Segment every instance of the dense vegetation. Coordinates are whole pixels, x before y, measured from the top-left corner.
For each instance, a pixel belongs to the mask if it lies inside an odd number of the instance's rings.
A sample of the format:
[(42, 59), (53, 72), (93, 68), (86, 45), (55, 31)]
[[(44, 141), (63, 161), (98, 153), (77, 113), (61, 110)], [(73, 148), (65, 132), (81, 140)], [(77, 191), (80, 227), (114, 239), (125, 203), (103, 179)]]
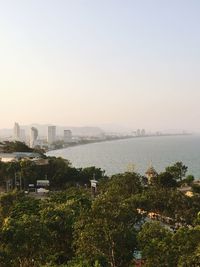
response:
[[(16, 173), (20, 173), (25, 185), (46, 177), (50, 180), (51, 192), (44, 200), (25, 195), (22, 191), (16, 190), (0, 195), (0, 266), (5, 267), (61, 266), (70, 267), (126, 267), (137, 266), (134, 257), (136, 251), (141, 251), (144, 266), (153, 267), (200, 266), (200, 195), (196, 189), (193, 197), (188, 197), (178, 190), (182, 183), (193, 185), (193, 176), (186, 176), (187, 168), (180, 162), (166, 168), (166, 170), (152, 178), (151, 184), (148, 184), (146, 178), (134, 172), (130, 172), (115, 175), (109, 178), (104, 176), (104, 172), (100, 169), (93, 167), (82, 169), (74, 168), (66, 159), (54, 158), (49, 158), (49, 165), (39, 166), (30, 160), (8, 163), (0, 163), (0, 180), (1, 186)], [(91, 194), (89, 182), (94, 176), (99, 181), (98, 190), (96, 197)], [(153, 213), (156, 215), (154, 219), (149, 215)]]
[(45, 151), (39, 148), (34, 149), (36, 148), (31, 148), (24, 143), (25, 142), (15, 141), (3, 141), (5, 142), (0, 142), (0, 151), (4, 153), (22, 152), (35, 152), (42, 153)]

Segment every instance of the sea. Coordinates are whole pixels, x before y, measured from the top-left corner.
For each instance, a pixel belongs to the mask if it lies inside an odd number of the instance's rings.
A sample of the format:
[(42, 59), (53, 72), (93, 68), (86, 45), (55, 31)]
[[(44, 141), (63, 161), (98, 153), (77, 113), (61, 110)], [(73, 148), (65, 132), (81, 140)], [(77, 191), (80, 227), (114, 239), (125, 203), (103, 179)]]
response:
[(200, 135), (182, 135), (178, 136), (166, 136), (144, 137), (102, 142), (70, 147), (64, 149), (54, 150), (47, 153), (48, 156), (52, 156), (61, 157), (69, 160), (74, 167), (84, 167), (95, 166), (104, 170), (107, 175), (111, 175), (128, 171), (133, 170), (143, 175), (144, 175), (147, 169), (152, 165), (159, 172), (165, 171), (165, 167), (173, 164), (178, 161), (182, 161), (188, 168), (188, 174), (194, 175), (196, 180), (200, 178)]

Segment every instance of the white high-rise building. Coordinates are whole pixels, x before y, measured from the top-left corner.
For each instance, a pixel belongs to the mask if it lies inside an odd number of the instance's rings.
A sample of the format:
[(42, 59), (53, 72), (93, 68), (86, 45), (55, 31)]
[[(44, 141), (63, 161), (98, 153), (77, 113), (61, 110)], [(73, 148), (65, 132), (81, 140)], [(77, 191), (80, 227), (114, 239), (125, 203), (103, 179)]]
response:
[(47, 140), (48, 144), (53, 144), (56, 140), (56, 126), (48, 126)]
[(31, 127), (30, 134), (30, 147), (33, 148), (36, 146), (36, 141), (38, 136), (38, 132), (37, 128), (33, 127)]
[(19, 141), (20, 139), (20, 128), (19, 124), (15, 122), (13, 132), (13, 136), (14, 140), (15, 140)]
[(64, 141), (65, 143), (69, 143), (72, 142), (72, 134), (71, 130), (64, 130)]

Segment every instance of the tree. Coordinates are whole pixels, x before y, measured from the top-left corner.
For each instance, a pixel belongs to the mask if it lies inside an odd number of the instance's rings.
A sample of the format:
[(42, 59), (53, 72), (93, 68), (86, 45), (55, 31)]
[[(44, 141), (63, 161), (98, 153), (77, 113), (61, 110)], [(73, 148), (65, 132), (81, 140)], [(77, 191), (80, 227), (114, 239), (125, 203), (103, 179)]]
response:
[(15, 141), (9, 142), (11, 141), (6, 141), (2, 143), (3, 152), (5, 153), (22, 152), (33, 152), (33, 149), (32, 149), (25, 144), (25, 143), (19, 141)]
[(166, 188), (172, 188), (176, 187), (177, 183), (175, 179), (174, 179), (172, 174), (168, 172), (162, 172), (153, 179), (153, 184), (157, 186), (160, 186)]
[(172, 245), (173, 249), (178, 256), (179, 254), (178, 265), (179, 266), (185, 266), (183, 267), (191, 266), (195, 266), (193, 267), (199, 266), (200, 262), (200, 227), (198, 226), (193, 228), (189, 229), (185, 227), (179, 229), (174, 235), (172, 241)]
[(8, 254), (10, 258), (11, 266), (15, 266), (28, 267), (36, 266), (36, 263), (40, 262), (40, 263), (44, 262), (44, 259), (47, 252), (48, 251), (44, 249), (48, 247), (47, 246), (46, 242), (48, 239), (48, 234), (46, 229), (45, 229), (38, 216), (34, 215), (28, 215), (24, 214), (16, 218), (8, 217), (4, 222), (2, 228), (0, 236), (1, 237), (1, 241), (4, 245), (4, 249)]
[(100, 265), (98, 261), (95, 261), (93, 265), (91, 266), (91, 264), (87, 261), (83, 259), (77, 258), (75, 258), (75, 259), (68, 263), (69, 264), (65, 267), (101, 267), (103, 265)]
[(136, 246), (136, 233), (135, 226), (141, 218), (137, 211), (126, 199), (122, 199), (118, 194), (111, 194), (107, 192), (107, 193), (99, 195), (94, 201), (90, 210), (84, 213), (82, 213), (75, 225), (75, 240), (74, 242), (77, 255), (81, 256), (92, 264), (97, 260), (105, 266), (118, 267), (128, 267), (132, 259), (133, 252)]
[(171, 247), (171, 245), (172, 233), (158, 222), (148, 222), (143, 225), (143, 226), (141, 230), (138, 235), (138, 240), (139, 246), (142, 252), (142, 255), (145, 260), (145, 266), (152, 267), (158, 266), (161, 267), (172, 266), (176, 266), (176, 255)]
[(79, 169), (80, 180), (81, 184), (86, 183), (87, 185), (89, 181), (93, 179), (100, 180), (102, 178), (103, 178), (105, 171), (104, 172), (101, 168), (97, 168), (94, 166), (90, 166), (92, 167), (83, 168)]
[(187, 172), (188, 168), (189, 167), (185, 166), (182, 162), (177, 162), (173, 165), (168, 167), (166, 167), (166, 172), (170, 173), (173, 177), (174, 179), (182, 181), (182, 180), (185, 176)]
[(200, 185), (196, 184), (193, 184), (192, 187), (193, 192), (199, 194), (200, 194)]
[(194, 180), (195, 179), (193, 175), (189, 175), (185, 178), (185, 182), (186, 182), (188, 186), (192, 185)]
[(49, 157), (49, 164), (47, 168), (47, 176), (50, 181), (50, 186), (55, 189), (66, 189), (66, 188), (71, 186), (76, 185), (77, 181), (79, 181), (79, 170), (71, 166), (71, 164), (69, 161), (62, 158)]
[(123, 198), (127, 198), (135, 194), (142, 192), (142, 184), (141, 182), (142, 178), (139, 174), (135, 173), (125, 172), (127, 173), (114, 175), (109, 179), (107, 179), (101, 184), (100, 182), (100, 191), (103, 192), (108, 192), (111, 194), (117, 194)]
[(24, 194), (20, 192), (13, 191), (6, 194), (1, 195), (0, 198), (0, 217), (4, 219), (7, 217), (9, 217), (14, 207), (17, 202), (20, 202), (24, 200)]
[(200, 211), (200, 196), (195, 196), (191, 198), (186, 196), (181, 192), (173, 188), (167, 188), (155, 186), (151, 186), (144, 190), (142, 193), (134, 195), (135, 203), (137, 203), (137, 207), (147, 212), (154, 212), (159, 214), (165, 217), (169, 217), (174, 221), (170, 223), (174, 223), (188, 224), (193, 225), (193, 221), (194, 221), (197, 215), (198, 211)]
[(49, 231), (49, 236), (50, 242), (48, 246), (49, 255), (45, 261), (55, 264), (65, 264), (74, 257), (74, 253), (72, 244), (73, 238), (73, 228), (78, 216), (82, 210), (88, 209), (91, 205), (90, 199), (87, 195), (83, 190), (76, 189), (72, 189), (66, 192), (56, 193), (52, 194), (48, 200), (42, 205), (40, 213), (42, 222)]
[(7, 175), (7, 171), (6, 170), (7, 164), (1, 161), (0, 162), (0, 186), (5, 186), (5, 183)]
[[(1, 213), (3, 218), (1, 230), (0, 234), (1, 244), (3, 249), (4, 257), (4, 262), (8, 256), (10, 259), (11, 266), (32, 267), (39, 263), (43, 263), (45, 258), (48, 238), (49, 237), (47, 229), (41, 222), (39, 213), (40, 209), (40, 201), (35, 199), (24, 196), (22, 193), (16, 193), (11, 193), (4, 195), (1, 199), (1, 206), (2, 208)], [(5, 210), (9, 205), (9, 209)]]

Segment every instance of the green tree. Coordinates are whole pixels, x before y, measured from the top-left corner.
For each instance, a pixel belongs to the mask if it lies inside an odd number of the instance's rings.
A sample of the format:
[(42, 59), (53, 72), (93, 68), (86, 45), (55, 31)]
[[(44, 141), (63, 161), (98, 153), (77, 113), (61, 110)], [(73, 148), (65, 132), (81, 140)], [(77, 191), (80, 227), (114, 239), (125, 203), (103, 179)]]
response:
[(187, 185), (189, 185), (189, 186), (193, 184), (194, 180), (195, 179), (193, 175), (188, 175), (185, 179), (185, 183), (186, 181)]
[(104, 176), (104, 172), (101, 168), (97, 168), (93, 166), (85, 168), (83, 168), (79, 169), (80, 173), (80, 175), (82, 183), (87, 183), (91, 180), (95, 178), (96, 180), (100, 180)]
[(72, 244), (73, 238), (73, 228), (78, 216), (82, 210), (88, 209), (91, 205), (90, 199), (84, 191), (79, 189), (72, 189), (65, 192), (53, 193), (47, 201), (42, 204), (40, 213), (42, 222), (49, 231), (49, 236), (50, 242), (48, 246), (49, 254), (47, 258), (47, 262), (54, 264), (64, 264), (71, 260), (74, 255)]
[(25, 143), (18, 141), (6, 141), (2, 143), (2, 148), (4, 153), (22, 152), (33, 152), (33, 149), (32, 149), (25, 144)]
[(139, 246), (142, 252), (142, 255), (145, 260), (145, 266), (152, 267), (158, 266), (161, 267), (167, 267), (176, 266), (176, 257), (177, 257), (173, 250), (171, 246), (172, 234), (169, 230), (164, 227), (158, 222), (148, 222), (143, 225), (143, 226), (141, 230), (138, 235), (138, 240)]
[(77, 255), (81, 256), (92, 264), (97, 260), (100, 262), (112, 267), (128, 267), (132, 259), (133, 252), (136, 246), (136, 233), (135, 226), (140, 220), (140, 216), (129, 202), (115, 194), (104, 193), (106, 194), (99, 195), (94, 201), (90, 210), (83, 213), (75, 224), (75, 242), (74, 240)]
[(15, 205), (18, 201), (21, 202), (24, 198), (24, 194), (20, 192), (13, 191), (6, 194), (2, 194), (0, 197), (0, 217), (4, 219), (9, 216), (13, 209)]
[(49, 164), (47, 168), (47, 176), (50, 181), (50, 185), (54, 190), (57, 189), (66, 189), (66, 188), (76, 184), (79, 179), (79, 173), (78, 169), (72, 167), (70, 162), (69, 161), (62, 158), (49, 157)]
[(174, 165), (166, 167), (166, 172), (171, 173), (171, 175), (172, 175), (174, 179), (182, 181), (182, 180), (185, 176), (187, 172), (188, 168), (189, 167), (185, 166), (182, 162), (176, 162)]
[(94, 264), (91, 265), (89, 262), (83, 259), (82, 259), (76, 258), (78, 259), (75, 259), (68, 263), (67, 267), (102, 267), (102, 265), (100, 265), (98, 261), (95, 261)]
[(161, 173), (155, 178), (153, 180), (154, 185), (160, 186), (166, 188), (173, 188), (177, 186), (177, 183), (175, 179), (174, 179), (172, 174), (168, 172), (163, 172)]
[(200, 194), (200, 185), (196, 184), (193, 184), (192, 187), (192, 191), (195, 193)]
[(178, 256), (179, 256), (178, 261), (178, 266), (186, 267), (190, 267), (194, 266), (195, 267), (199, 266), (200, 260), (200, 253), (199, 255), (200, 249), (199, 251), (200, 245), (200, 228), (198, 225), (197, 227), (191, 228), (190, 229), (185, 227), (179, 229), (174, 235), (172, 241), (172, 245), (173, 249)]
[(142, 192), (142, 186), (141, 182), (142, 178), (139, 174), (136, 173), (126, 172), (127, 173), (114, 175), (109, 179), (104, 179), (102, 183), (100, 183), (100, 192), (108, 192), (111, 194), (117, 194), (123, 198), (127, 198), (133, 195), (133, 194), (137, 194), (141, 192)]
[(48, 240), (48, 234), (46, 229), (45, 229), (38, 216), (34, 215), (28, 215), (24, 214), (17, 218), (9, 217), (5, 219), (2, 228), (0, 238), (1, 236), (1, 241), (4, 245), (4, 249), (8, 254), (13, 267), (15, 266), (28, 267), (37, 266), (44, 261), (45, 256), (47, 252), (44, 248), (47, 248), (46, 240)]
[(196, 218), (197, 214), (200, 210), (200, 196), (195, 196), (191, 198), (186, 196), (182, 193), (175, 189), (173, 189), (155, 186), (151, 186), (145, 190), (141, 193), (134, 196), (135, 203), (137, 203), (137, 207), (145, 211), (150, 212), (154, 212), (159, 214), (165, 217), (169, 217), (173, 219), (174, 223), (188, 224), (193, 225), (193, 222)]

